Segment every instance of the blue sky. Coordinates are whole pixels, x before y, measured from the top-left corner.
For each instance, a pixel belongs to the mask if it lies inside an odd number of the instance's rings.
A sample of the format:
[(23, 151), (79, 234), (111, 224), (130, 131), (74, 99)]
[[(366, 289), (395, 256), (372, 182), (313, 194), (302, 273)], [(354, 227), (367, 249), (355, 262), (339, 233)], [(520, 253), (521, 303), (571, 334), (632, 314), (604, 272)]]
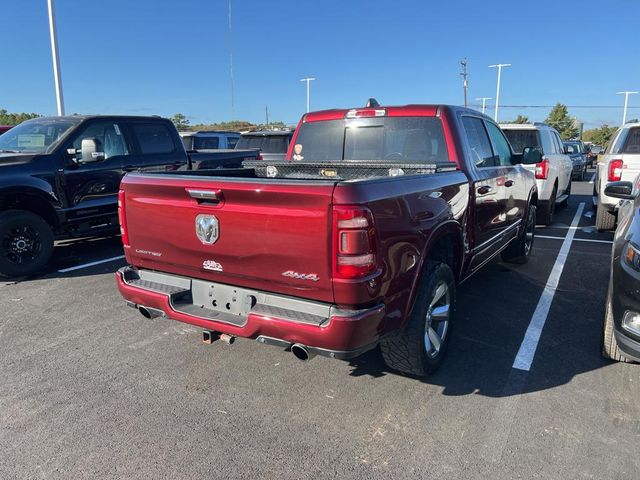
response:
[[(360, 106), (372, 95), (385, 104), (426, 103), (463, 103), (459, 59), (468, 57), (470, 100), (480, 96), (495, 97), (496, 70), (487, 68), (492, 63), (513, 63), (503, 74), (500, 105), (551, 105), (558, 101), (571, 105), (623, 105), (619, 90), (640, 90), (640, 70), (637, 21), (640, 16), (640, 2), (635, 0), (535, 1), (424, 1), (300, 0), (262, 1), (232, 0), (232, 21), (235, 88), (235, 118), (263, 122), (265, 105), (269, 106), (270, 118), (294, 124), (305, 110), (305, 88), (299, 79), (307, 75), (318, 77), (312, 84), (311, 109)], [(186, 114), (193, 123), (229, 120), (231, 116), (227, 0), (55, 0), (66, 109), (68, 113)], [(47, 18), (46, 0), (3, 1), (0, 20), (0, 109), (55, 114), (55, 100)], [(622, 109), (570, 109), (570, 113), (585, 121), (588, 127), (607, 122), (614, 125), (621, 121)], [(521, 113), (542, 121), (549, 110), (500, 108), (500, 120), (507, 120)], [(640, 107), (640, 95), (630, 97), (631, 107)], [(640, 117), (640, 108), (631, 108), (627, 118)]]

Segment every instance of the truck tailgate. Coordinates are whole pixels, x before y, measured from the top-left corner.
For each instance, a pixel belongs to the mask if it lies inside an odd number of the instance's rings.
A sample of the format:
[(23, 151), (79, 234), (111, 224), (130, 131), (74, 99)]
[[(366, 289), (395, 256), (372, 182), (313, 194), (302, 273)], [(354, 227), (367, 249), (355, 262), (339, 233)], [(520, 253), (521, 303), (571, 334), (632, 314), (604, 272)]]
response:
[(125, 248), (128, 262), (139, 267), (228, 284), (329, 302), (333, 302), (330, 230), (332, 197), (336, 182), (324, 181), (305, 182), (276, 180), (263, 181), (252, 179), (128, 174), (122, 182), (129, 247)]

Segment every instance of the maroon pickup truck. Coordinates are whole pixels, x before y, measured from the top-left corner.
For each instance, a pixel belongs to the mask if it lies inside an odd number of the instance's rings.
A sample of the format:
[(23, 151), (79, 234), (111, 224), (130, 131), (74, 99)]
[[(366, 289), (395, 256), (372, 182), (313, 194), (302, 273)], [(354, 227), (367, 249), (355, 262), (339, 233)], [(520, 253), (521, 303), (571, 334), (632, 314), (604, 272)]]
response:
[(515, 154), (499, 127), (492, 120), (473, 110), (450, 106), (414, 105), (321, 111), (305, 114), (298, 125), (285, 161), (255, 162), (235, 170), (127, 174), (121, 183), (119, 213), (127, 266), (116, 273), (118, 288), (128, 303), (147, 317), (164, 316), (204, 328), (207, 342), (219, 337), (228, 342), (239, 336), (282, 347), (304, 361), (318, 354), (336, 358), (352, 358), (378, 345), (390, 368), (416, 375), (427, 375), (442, 362), (453, 325), (456, 286), (501, 252), (504, 261), (526, 262), (533, 244), (537, 195), (533, 175), (519, 164), (540, 162), (540, 151), (528, 148), (524, 156)]

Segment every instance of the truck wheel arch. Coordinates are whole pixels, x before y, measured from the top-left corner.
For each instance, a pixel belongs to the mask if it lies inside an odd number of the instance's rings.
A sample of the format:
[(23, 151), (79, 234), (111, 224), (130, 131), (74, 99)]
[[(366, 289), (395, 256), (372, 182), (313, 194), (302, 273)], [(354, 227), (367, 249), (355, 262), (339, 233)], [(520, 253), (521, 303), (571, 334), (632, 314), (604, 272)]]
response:
[(428, 261), (438, 261), (447, 264), (453, 272), (456, 283), (460, 280), (461, 276), (464, 254), (463, 247), (464, 243), (462, 229), (459, 223), (452, 220), (441, 224), (429, 237), (425, 245), (417, 267), (405, 312), (406, 319), (413, 307), (419, 286)]
[(59, 224), (56, 212), (52, 204), (39, 193), (34, 192), (29, 189), (22, 189), (22, 191), (10, 191), (0, 192), (0, 211), (13, 210), (25, 210), (33, 213), (41, 217), (55, 230)]

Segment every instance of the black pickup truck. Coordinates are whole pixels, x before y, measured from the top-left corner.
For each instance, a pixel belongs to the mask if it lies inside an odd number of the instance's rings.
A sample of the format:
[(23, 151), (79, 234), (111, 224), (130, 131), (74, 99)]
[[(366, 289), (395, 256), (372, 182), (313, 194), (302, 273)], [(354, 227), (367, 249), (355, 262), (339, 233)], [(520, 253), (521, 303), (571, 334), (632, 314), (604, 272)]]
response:
[[(198, 153), (192, 157), (188, 155), (174, 125), (169, 120), (158, 117), (111, 116), (75, 116), (43, 117), (27, 121), (0, 136), (0, 276), (22, 276), (31, 274), (41, 269), (48, 263), (54, 247), (54, 239), (93, 236), (118, 231), (117, 199), (120, 182), (125, 173), (131, 171), (153, 172), (213, 168), (221, 163), (220, 154)], [(240, 165), (242, 161), (257, 156), (257, 151), (238, 152), (232, 163)]]

